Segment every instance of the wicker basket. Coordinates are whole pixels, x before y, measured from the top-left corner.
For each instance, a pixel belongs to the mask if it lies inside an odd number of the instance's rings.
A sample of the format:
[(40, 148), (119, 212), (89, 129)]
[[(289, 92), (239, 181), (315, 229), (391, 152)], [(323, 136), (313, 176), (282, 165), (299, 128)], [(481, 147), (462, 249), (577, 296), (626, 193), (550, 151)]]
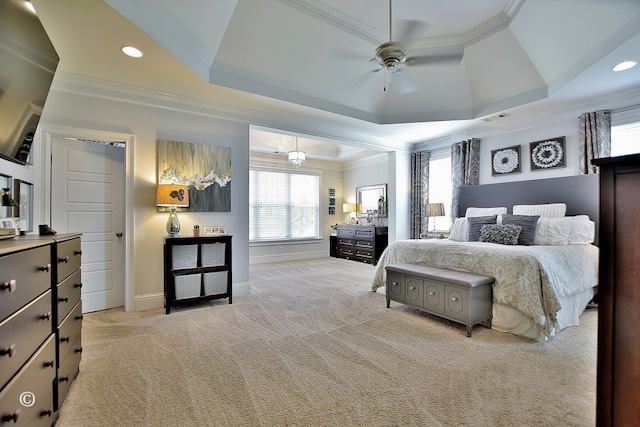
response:
[(198, 245), (174, 245), (172, 248), (172, 269), (197, 268), (197, 255)]
[(201, 244), (201, 262), (203, 267), (210, 267), (221, 266), (225, 265), (225, 257), (226, 243), (215, 243), (211, 244)]
[(193, 298), (201, 296), (201, 274), (192, 274), (188, 275), (178, 275), (174, 276), (175, 288), (175, 294), (177, 300), (184, 299)]
[(204, 295), (212, 295), (223, 294), (227, 293), (227, 285), (228, 271), (222, 271), (220, 272), (216, 272), (204, 273)]

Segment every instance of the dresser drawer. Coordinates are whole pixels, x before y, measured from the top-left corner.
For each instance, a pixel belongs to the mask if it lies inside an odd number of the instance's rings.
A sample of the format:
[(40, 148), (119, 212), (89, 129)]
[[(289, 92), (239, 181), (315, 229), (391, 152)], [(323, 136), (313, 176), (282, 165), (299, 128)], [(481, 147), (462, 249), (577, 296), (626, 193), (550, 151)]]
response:
[(354, 232), (353, 228), (349, 227), (350, 228), (342, 228), (338, 227), (336, 231), (338, 238), (342, 237), (345, 238), (349, 239), (353, 238), (354, 234)]
[(57, 386), (57, 394), (55, 397), (56, 406), (54, 407), (58, 410), (68, 392), (73, 381), (79, 372), (79, 365), (81, 361), (82, 349), (81, 336), (78, 336), (77, 340), (72, 345), (72, 350), (58, 369)]
[(74, 307), (81, 298), (81, 290), (82, 286), (81, 277), (81, 271), (79, 268), (57, 286), (57, 317), (58, 325), (63, 321), (68, 314)]
[(51, 297), (51, 291), (48, 291), (8, 318), (0, 324), (0, 387), (4, 386), (21, 367), (33, 354), (52, 332)]
[(364, 262), (373, 262), (374, 254), (373, 250), (371, 249), (356, 248), (355, 252), (355, 256), (359, 259)]
[(51, 266), (50, 261), (51, 257), (50, 246), (45, 246), (32, 249), (22, 252), (11, 254), (0, 258), (0, 322), (39, 295), (51, 288)]
[(353, 246), (354, 244), (354, 243), (353, 239), (349, 238), (338, 237), (337, 243), (338, 245), (347, 246)]
[(374, 244), (373, 240), (364, 240), (360, 238), (356, 238), (355, 241), (355, 246), (360, 248), (364, 248), (373, 249)]
[(337, 252), (338, 256), (353, 256), (354, 253), (353, 246), (347, 246), (339, 245), (337, 248)]
[(397, 273), (387, 271), (387, 284), (386, 288), (387, 298), (398, 302), (405, 303), (405, 285), (404, 287), (405, 276)]
[(373, 227), (369, 228), (357, 228), (355, 231), (355, 235), (356, 239), (368, 239), (370, 240), (374, 238), (375, 233), (375, 229), (376, 228)]
[(55, 341), (52, 334), (46, 342), (0, 393), (0, 419), (4, 421), (2, 425), (34, 427), (52, 425), (54, 412), (53, 388), (55, 377)]
[(424, 305), (425, 309), (437, 314), (444, 314), (444, 285), (441, 283), (426, 279), (424, 281)]
[(70, 240), (57, 243), (56, 247), (57, 253), (57, 283), (59, 283), (75, 271), (80, 268), (81, 262), (81, 242), (80, 238), (75, 238)]
[(81, 333), (83, 315), (82, 314), (82, 303), (80, 301), (63, 321), (58, 331), (58, 366), (61, 366), (67, 356), (73, 348), (74, 342), (77, 340)]

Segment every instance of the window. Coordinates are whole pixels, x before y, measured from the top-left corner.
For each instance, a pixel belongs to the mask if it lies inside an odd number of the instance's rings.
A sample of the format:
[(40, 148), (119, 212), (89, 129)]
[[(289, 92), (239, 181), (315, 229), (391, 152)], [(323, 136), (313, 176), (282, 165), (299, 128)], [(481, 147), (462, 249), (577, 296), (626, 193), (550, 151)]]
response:
[(611, 156), (619, 156), (631, 154), (640, 153), (640, 122), (635, 122), (611, 127)]
[(451, 176), (451, 157), (445, 157), (433, 159), (436, 156), (432, 154), (432, 158), (429, 163), (429, 203), (435, 203), (442, 202), (445, 207), (445, 217), (429, 218), (429, 230), (433, 230), (435, 219), (435, 228), (439, 231), (446, 231), (450, 229), (451, 223), (450, 217), (451, 211), (451, 197), (452, 193)]
[(319, 175), (250, 169), (249, 222), (249, 238), (251, 242), (282, 241), (320, 239), (320, 179)]

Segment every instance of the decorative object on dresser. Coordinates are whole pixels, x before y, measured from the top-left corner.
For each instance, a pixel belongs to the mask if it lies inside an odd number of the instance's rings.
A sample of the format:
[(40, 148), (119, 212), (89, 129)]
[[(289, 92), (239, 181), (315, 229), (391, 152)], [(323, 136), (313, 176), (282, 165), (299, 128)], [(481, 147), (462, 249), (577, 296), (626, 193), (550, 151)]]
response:
[(157, 194), (156, 205), (159, 207), (170, 207), (170, 214), (166, 224), (166, 229), (168, 237), (178, 237), (180, 232), (180, 223), (176, 211), (176, 207), (189, 207), (189, 195), (188, 186), (184, 185), (170, 184), (159, 184), (157, 187)]
[(640, 227), (640, 154), (593, 160), (593, 165), (600, 167), (600, 231), (599, 235), (600, 259), (598, 306), (598, 344), (596, 424), (600, 426), (611, 425), (636, 425), (640, 412), (640, 387), (640, 330), (636, 327), (640, 322), (640, 288), (637, 283), (640, 272), (640, 252), (638, 248), (638, 239)]
[(494, 281), (493, 277), (448, 269), (402, 263), (386, 265), (387, 274), (386, 303), (389, 309), (391, 300), (415, 307), (444, 318), (466, 325), (467, 337), (471, 337), (473, 325), (480, 323), (490, 329), (492, 316), (492, 288)]
[(232, 301), (232, 265), (231, 250), (232, 236), (228, 235), (173, 238), (168, 237), (164, 238), (164, 294), (166, 314), (169, 314), (172, 306), (188, 304), (215, 299), (228, 298), (230, 305)]
[(343, 212), (348, 213), (349, 215), (349, 223), (354, 224), (357, 222), (357, 218), (355, 213), (357, 212), (357, 205), (354, 203), (344, 203), (343, 206)]
[(360, 225), (339, 225), (336, 227), (337, 241), (337, 247), (336, 251), (337, 257), (360, 261), (373, 264), (377, 263), (382, 253), (387, 246), (388, 242), (388, 227)]
[(10, 241), (0, 242), (0, 420), (4, 423), (12, 422), (30, 426), (52, 426), (57, 418), (59, 409), (73, 381), (78, 374), (82, 351), (81, 338), (82, 321), (80, 268), (81, 264), (80, 235), (60, 235), (54, 237), (26, 236)]

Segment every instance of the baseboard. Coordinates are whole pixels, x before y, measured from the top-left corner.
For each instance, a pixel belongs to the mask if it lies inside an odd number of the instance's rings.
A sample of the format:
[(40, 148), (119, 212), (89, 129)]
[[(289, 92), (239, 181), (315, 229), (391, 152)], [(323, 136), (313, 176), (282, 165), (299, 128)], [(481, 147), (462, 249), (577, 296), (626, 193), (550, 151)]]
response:
[[(164, 293), (155, 293), (153, 294), (136, 295), (134, 298), (134, 311), (141, 311), (160, 308), (164, 308)], [(233, 298), (238, 297), (246, 296), (251, 294), (251, 290), (249, 282), (245, 282), (241, 283), (233, 283)]]
[(323, 250), (319, 251), (290, 253), (277, 254), (249, 257), (249, 264), (259, 264), (277, 262), (300, 260), (306, 259), (321, 258), (325, 258), (329, 256), (327, 250)]

